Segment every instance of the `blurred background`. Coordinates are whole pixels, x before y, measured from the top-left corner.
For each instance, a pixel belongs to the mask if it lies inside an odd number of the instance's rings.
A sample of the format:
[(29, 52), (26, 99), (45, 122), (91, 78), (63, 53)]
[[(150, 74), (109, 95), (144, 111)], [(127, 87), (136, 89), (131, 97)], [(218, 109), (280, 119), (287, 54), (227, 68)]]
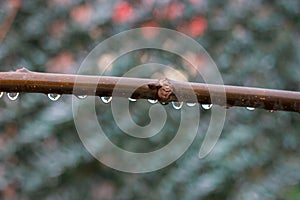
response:
[[(283, 199), (300, 199), (300, 119), (298, 113), (282, 112), (268, 112), (264, 110), (249, 111), (244, 108), (230, 108), (227, 112), (227, 116), (223, 132), (219, 141), (210, 155), (201, 161), (198, 157), (198, 152), (210, 119), (210, 111), (201, 110), (200, 127), (196, 139), (192, 145), (179, 160), (167, 167), (158, 171), (144, 174), (129, 174), (110, 169), (92, 157), (83, 146), (76, 131), (73, 119), (70, 96), (64, 95), (56, 102), (52, 102), (43, 94), (21, 94), (17, 101), (9, 101), (7, 97), (0, 98), (0, 183), (1, 199), (9, 200), (20, 199), (91, 199), (95, 200), (110, 199)], [(0, 5), (0, 71), (10, 71), (24, 66), (33, 71), (63, 73), (75, 73), (86, 56), (98, 43), (119, 32), (133, 28), (151, 26), (168, 28), (179, 31), (193, 38), (205, 48), (217, 65), (221, 73), (225, 84), (260, 87), (289, 90), (300, 90), (300, 1), (290, 0), (191, 0), (184, 1), (168, 0), (157, 1), (151, 0), (142, 1), (138, 0), (87, 1), (79, 0), (1, 0)], [(168, 121), (159, 136), (142, 142), (125, 138), (113, 122), (109, 105), (104, 105), (99, 102), (98, 112), (99, 120), (106, 126), (106, 132), (117, 145), (141, 152), (161, 147), (172, 139), (178, 127), (179, 114), (169, 105), (165, 106), (168, 112)], [(121, 75), (137, 63), (145, 63), (152, 61), (179, 68), (188, 81), (194, 78), (193, 71), (186, 71), (180, 67), (183, 61), (168, 54), (157, 51), (141, 51), (125, 57), (114, 65), (113, 75)], [(149, 123), (148, 106), (142, 112), (130, 103), (132, 116), (138, 124), (145, 125)]]

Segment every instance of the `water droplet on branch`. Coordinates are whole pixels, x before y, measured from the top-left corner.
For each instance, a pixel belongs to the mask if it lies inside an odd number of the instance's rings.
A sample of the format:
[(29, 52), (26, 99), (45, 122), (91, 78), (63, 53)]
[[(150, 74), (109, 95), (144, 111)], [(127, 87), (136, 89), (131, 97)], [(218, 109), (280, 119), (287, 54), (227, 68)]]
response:
[(103, 103), (107, 104), (111, 102), (112, 98), (113, 97), (103, 97), (105, 96), (99, 98), (101, 99)]
[(192, 107), (196, 105), (196, 103), (186, 103), (187, 106)]
[(183, 104), (183, 102), (172, 102), (172, 105), (174, 109), (178, 110), (182, 108)]
[(83, 99), (87, 98), (88, 95), (77, 95), (75, 96), (79, 99)]
[(247, 110), (252, 111), (256, 109), (253, 107), (246, 107)]
[(128, 98), (128, 100), (132, 102), (136, 102), (138, 100), (133, 98)]
[(201, 104), (202, 108), (206, 110), (207, 110), (211, 109), (213, 104)]
[(11, 92), (13, 93), (7, 93), (7, 97), (11, 100), (13, 101), (17, 100), (17, 99), (19, 95), (19, 93)]
[(152, 104), (154, 104), (158, 102), (158, 100), (148, 99), (148, 102)]
[(50, 93), (49, 92), (48, 97), (51, 101), (57, 101), (61, 96), (62, 95), (54, 93)]

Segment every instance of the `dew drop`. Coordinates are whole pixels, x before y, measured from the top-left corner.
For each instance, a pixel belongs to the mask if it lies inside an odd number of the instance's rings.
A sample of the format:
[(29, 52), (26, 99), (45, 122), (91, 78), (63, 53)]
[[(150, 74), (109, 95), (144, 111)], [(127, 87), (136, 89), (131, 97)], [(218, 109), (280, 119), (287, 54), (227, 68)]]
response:
[(148, 102), (152, 104), (154, 104), (158, 102), (158, 100), (148, 99)]
[(4, 92), (0, 92), (0, 98), (3, 96)]
[(192, 107), (196, 105), (196, 103), (186, 103), (187, 106)]
[(99, 98), (103, 101), (102, 102), (107, 104), (111, 102), (112, 98), (113, 97), (106, 97), (104, 96)]
[(201, 105), (203, 109), (208, 110), (212, 108), (212, 104), (201, 104)]
[(273, 113), (275, 111), (273, 110), (268, 110), (268, 112)]
[(50, 93), (49, 92), (48, 97), (51, 101), (57, 101), (61, 96), (62, 95), (54, 93)]
[(13, 100), (11, 101), (17, 100), (17, 99), (19, 95), (19, 93), (11, 92), (13, 93), (7, 93), (7, 97), (11, 100)]
[(83, 99), (87, 98), (88, 95), (77, 95), (75, 96), (79, 99)]
[(253, 107), (246, 107), (247, 110), (252, 111), (256, 109)]
[(172, 105), (174, 109), (178, 110), (182, 108), (183, 104), (183, 102), (172, 102)]
[(128, 100), (132, 102), (136, 102), (138, 100), (133, 98), (128, 98)]

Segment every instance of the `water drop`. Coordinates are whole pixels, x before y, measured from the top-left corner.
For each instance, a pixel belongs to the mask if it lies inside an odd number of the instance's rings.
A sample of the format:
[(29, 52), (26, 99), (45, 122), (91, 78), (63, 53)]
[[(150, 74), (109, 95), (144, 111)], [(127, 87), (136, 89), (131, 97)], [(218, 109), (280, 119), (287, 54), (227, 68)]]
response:
[(256, 109), (253, 107), (246, 107), (247, 110), (252, 111)]
[(11, 92), (13, 93), (7, 93), (7, 97), (11, 100), (13, 100), (11, 101), (17, 100), (17, 99), (19, 95), (19, 93)]
[(148, 99), (148, 102), (152, 104), (154, 104), (158, 102), (158, 100)]
[(186, 103), (187, 106), (192, 107), (196, 105), (196, 103)]
[(132, 102), (136, 102), (138, 100), (133, 98), (128, 98), (128, 100)]
[(273, 113), (275, 111), (273, 110), (268, 110), (268, 112)]
[(208, 110), (212, 108), (212, 104), (203, 104), (201, 105), (203, 109)]
[(76, 97), (80, 99), (84, 99), (87, 98), (88, 95), (76, 95)]
[(113, 97), (106, 97), (104, 96), (99, 98), (103, 101), (102, 102), (107, 104), (111, 102), (112, 98)]
[(53, 93), (49, 93), (48, 96), (49, 99), (53, 101), (57, 101), (61, 96), (60, 94)]
[(0, 92), (0, 98), (3, 96), (4, 92)]
[(183, 104), (183, 102), (172, 102), (172, 105), (174, 109), (178, 110), (182, 108)]
[(159, 102), (163, 105), (167, 105), (169, 103), (167, 102)]

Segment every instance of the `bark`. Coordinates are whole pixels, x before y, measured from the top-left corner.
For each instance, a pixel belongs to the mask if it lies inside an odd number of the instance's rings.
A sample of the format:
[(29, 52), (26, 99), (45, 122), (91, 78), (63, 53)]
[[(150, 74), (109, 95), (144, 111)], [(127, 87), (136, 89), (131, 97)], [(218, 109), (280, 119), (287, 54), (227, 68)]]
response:
[(85, 95), (108, 96), (129, 97), (139, 99), (156, 99), (163, 103), (167, 103), (173, 101), (196, 102), (204, 104), (209, 104), (211, 103), (226, 107), (236, 106), (245, 107), (261, 108), (274, 111), (276, 110), (300, 112), (300, 92), (279, 90), (246, 87), (222, 85), (215, 85), (202, 83), (184, 82), (174, 81), (167, 79), (149, 79), (105, 76), (91, 76), (81, 75), (59, 74), (30, 72), (25, 67), (14, 72), (0, 72), (0, 92), (7, 92), (46, 93)]

